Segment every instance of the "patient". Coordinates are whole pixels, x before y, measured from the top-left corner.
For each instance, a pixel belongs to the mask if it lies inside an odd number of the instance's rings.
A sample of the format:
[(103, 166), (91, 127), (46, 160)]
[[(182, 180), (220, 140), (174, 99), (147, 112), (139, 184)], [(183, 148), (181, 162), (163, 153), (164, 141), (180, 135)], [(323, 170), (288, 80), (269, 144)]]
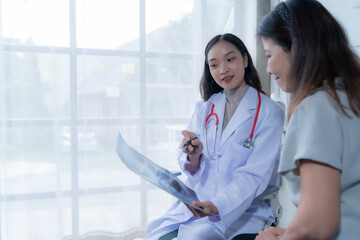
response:
[(184, 137), (183, 144), (191, 139), (190, 144), (179, 150), (179, 166), (187, 177), (185, 184), (196, 193), (200, 200), (192, 205), (204, 209), (207, 213), (196, 210), (191, 206), (187, 206), (181, 202), (174, 204), (162, 217), (151, 222), (148, 226), (146, 240), (170, 239), (177, 236), (178, 240), (200, 239), (213, 240), (230, 239), (255, 239), (258, 231), (264, 229), (265, 223), (274, 221), (273, 213), (268, 200), (256, 199), (266, 188), (269, 184), (278, 185), (279, 181), (277, 170), (284, 119), (284, 111), (263, 93), (258, 75), (249, 52), (241, 40), (233, 34), (216, 35), (206, 46), (203, 76), (200, 83), (200, 92), (203, 99), (196, 104), (194, 112), (187, 129), (182, 132)]
[(360, 233), (360, 144), (360, 65), (358, 57), (352, 52), (344, 31), (334, 17), (318, 2), (314, 0), (288, 0), (281, 3), (270, 13), (264, 18), (258, 33), (263, 43), (268, 60), (267, 72), (273, 75), (277, 83), (283, 90), (292, 94), (288, 113), (289, 123), (286, 132), (279, 170), (291, 187), (292, 199), (297, 208), (295, 216), (286, 229), (273, 228), (260, 232), (257, 239), (359, 239)]

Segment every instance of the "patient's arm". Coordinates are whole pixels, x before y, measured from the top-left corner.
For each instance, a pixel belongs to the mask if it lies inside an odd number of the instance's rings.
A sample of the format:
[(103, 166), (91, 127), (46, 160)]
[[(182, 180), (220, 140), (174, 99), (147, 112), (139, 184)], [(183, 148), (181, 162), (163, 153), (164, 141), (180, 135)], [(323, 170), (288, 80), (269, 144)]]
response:
[(328, 165), (309, 160), (301, 160), (300, 163), (301, 189), (301, 195), (299, 204), (294, 218), (290, 223), (282, 239), (329, 239), (335, 232), (339, 226), (340, 218), (340, 171)]

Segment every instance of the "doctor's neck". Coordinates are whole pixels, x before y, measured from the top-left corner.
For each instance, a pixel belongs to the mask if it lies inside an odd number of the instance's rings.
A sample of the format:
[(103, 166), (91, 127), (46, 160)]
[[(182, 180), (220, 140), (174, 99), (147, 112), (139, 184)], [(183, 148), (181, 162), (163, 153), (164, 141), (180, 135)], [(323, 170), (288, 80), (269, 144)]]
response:
[(233, 98), (238, 95), (241, 95), (241, 99), (242, 97), (245, 93), (249, 87), (249, 85), (245, 85), (245, 86), (239, 88), (231, 89), (224, 89), (225, 95), (226, 93), (227, 98)]

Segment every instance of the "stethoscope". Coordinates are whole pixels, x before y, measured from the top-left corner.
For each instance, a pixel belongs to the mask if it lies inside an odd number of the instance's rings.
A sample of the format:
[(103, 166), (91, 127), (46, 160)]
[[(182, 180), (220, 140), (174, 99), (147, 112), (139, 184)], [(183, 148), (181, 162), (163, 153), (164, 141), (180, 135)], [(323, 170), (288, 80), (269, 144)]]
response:
[[(205, 122), (205, 143), (207, 152), (210, 158), (214, 157), (215, 156), (214, 151), (215, 153), (216, 139), (216, 132), (217, 134), (219, 120), (217, 115), (214, 111), (214, 109), (215, 105), (213, 103), (212, 105), (210, 114), (206, 117)], [(243, 143), (243, 147), (250, 149), (254, 148), (254, 144), (252, 140), (253, 136), (253, 135), (257, 121), (259, 112), (261, 105), (261, 98), (260, 93), (261, 92), (257, 91), (258, 95), (258, 103), (255, 117), (251, 131), (251, 132), (248, 138)], [(208, 147), (207, 140), (208, 122), (212, 119), (212, 115), (215, 119), (215, 131), (214, 150), (212, 154), (210, 154)]]

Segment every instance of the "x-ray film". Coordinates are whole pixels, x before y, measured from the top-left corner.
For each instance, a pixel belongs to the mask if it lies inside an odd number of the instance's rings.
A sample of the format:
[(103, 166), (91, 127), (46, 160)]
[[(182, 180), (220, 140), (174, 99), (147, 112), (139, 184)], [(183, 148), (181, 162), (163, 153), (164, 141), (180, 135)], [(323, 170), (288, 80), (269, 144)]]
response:
[(177, 176), (166, 169), (156, 164), (152, 161), (141, 154), (132, 148), (125, 142), (120, 133), (119, 133), (117, 145), (117, 153), (120, 158), (127, 167), (132, 171), (144, 179), (165, 191), (187, 204), (196, 209), (210, 214), (210, 213), (203, 210), (192, 205), (192, 201), (199, 201), (198, 197), (194, 191), (186, 186)]

